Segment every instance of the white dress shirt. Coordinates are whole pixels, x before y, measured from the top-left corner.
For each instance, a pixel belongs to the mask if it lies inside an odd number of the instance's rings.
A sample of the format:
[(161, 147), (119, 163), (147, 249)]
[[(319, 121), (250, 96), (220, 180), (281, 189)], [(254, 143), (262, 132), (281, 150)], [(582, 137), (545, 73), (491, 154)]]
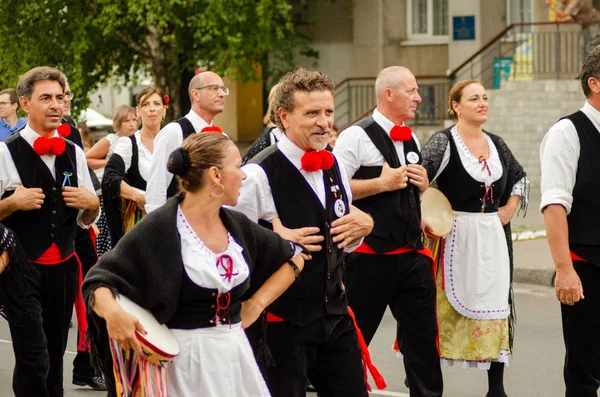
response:
[[(371, 140), (363, 128), (355, 125), (348, 128), (341, 133), (336, 142), (333, 152), (348, 176), (352, 178), (357, 170), (362, 166), (383, 166), (384, 161), (384, 157)], [(372, 116), (375, 122), (380, 125), (389, 136), (394, 123), (381, 114), (376, 108)], [(402, 141), (395, 141), (394, 146), (400, 160), (401, 165), (405, 165), (404, 145)], [(414, 132), (413, 137), (420, 151), (420, 144)]]
[[(256, 224), (260, 219), (270, 222), (278, 216), (267, 175), (261, 166), (253, 163), (248, 163), (242, 169), (248, 177), (243, 181), (237, 206), (232, 208), (243, 213)], [(300, 172), (317, 196), (325, 209), (326, 202), (325, 187), (323, 180), (323, 171), (307, 172), (301, 168), (301, 158), (306, 152), (297, 146), (283, 133), (277, 145), (282, 153)], [(340, 174), (342, 182), (348, 198), (349, 206), (352, 201), (352, 194), (344, 168), (340, 165)], [(351, 251), (363, 242), (361, 238), (360, 241), (350, 246), (346, 247), (346, 251)]]
[[(152, 162), (146, 192), (146, 200), (145, 211), (149, 213), (163, 205), (166, 201), (167, 197), (167, 190), (173, 178), (173, 174), (167, 171), (167, 166), (168, 158), (173, 151), (182, 145), (183, 139), (183, 133), (180, 125), (175, 122), (171, 122), (162, 129), (157, 136), (154, 142), (154, 151), (152, 157)], [(192, 124), (197, 133), (209, 124), (192, 110), (185, 116)]]
[[(485, 133), (489, 149), (490, 157), (486, 160), (489, 168), (489, 172), (482, 167), (482, 163), (470, 152), (460, 136), (455, 125), (451, 129), (451, 134), (456, 146), (459, 157), (463, 166), (469, 175), (476, 181), (481, 182), (488, 186), (502, 177), (503, 170), (499, 154), (495, 145), (489, 135)], [(448, 142), (439, 169), (433, 178), (430, 176), (430, 183), (434, 182), (448, 165), (450, 160), (451, 153), (450, 142)], [(506, 186), (512, 189), (511, 195), (515, 195), (522, 196), (526, 177), (518, 181), (511, 187)]]
[[(561, 204), (569, 215), (573, 200), (573, 191), (575, 184), (580, 151), (580, 144), (577, 132), (572, 122), (567, 119), (562, 119), (552, 126), (543, 139), (540, 148), (541, 176), (541, 199), (540, 210), (551, 204)], [(581, 110), (592, 122), (600, 133), (600, 111), (596, 109), (586, 101)]]
[[(17, 169), (8, 148), (4, 142), (0, 142), (0, 198), (7, 191), (15, 190), (18, 186), (22, 185)], [(84, 187), (95, 194), (95, 190), (93, 186), (89, 172), (85, 155), (82, 149), (78, 146), (74, 145), (75, 147), (78, 185)], [(19, 132), (21, 136), (27, 143), (33, 147), (33, 143), (40, 135), (37, 133), (27, 124), (23, 130)], [(40, 156), (40, 158), (48, 168), (51, 174), (55, 177), (55, 164), (56, 156), (48, 154)], [(98, 216), (89, 224), (85, 225), (82, 219), (83, 210), (79, 210), (77, 218), (77, 224), (83, 228), (88, 228), (99, 219), (100, 210)], [(53, 137), (59, 137), (59, 134), (55, 131)]]
[[(138, 167), (141, 177), (146, 181), (148, 181), (152, 163), (153, 154), (142, 143), (140, 131), (135, 131), (134, 136), (138, 149)], [(130, 137), (120, 137), (117, 141), (115, 146), (114, 153), (118, 154), (123, 159), (125, 166), (125, 173), (129, 170), (132, 164), (133, 146)]]

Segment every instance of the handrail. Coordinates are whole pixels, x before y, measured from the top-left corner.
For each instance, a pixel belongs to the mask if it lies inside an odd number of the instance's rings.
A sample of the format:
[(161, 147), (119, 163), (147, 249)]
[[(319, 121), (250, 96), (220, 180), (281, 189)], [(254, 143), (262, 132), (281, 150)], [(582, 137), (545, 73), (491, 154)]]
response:
[(591, 24), (598, 23), (591, 21), (576, 21), (564, 22), (546, 21), (541, 22), (521, 23), (513, 23), (504, 29), (485, 44), (477, 51), (458, 66), (456, 67), (447, 74), (447, 78), (454, 78), (459, 70), (460, 70), (485, 51), (489, 48), (494, 44), (503, 36), (510, 30), (516, 27), (530, 26), (567, 25), (577, 25), (586, 26)]
[[(368, 76), (364, 76), (362, 77), (351, 77), (343, 79), (343, 80), (335, 85), (335, 89), (337, 89), (343, 85), (344, 84), (351, 81), (368, 80), (375, 80), (377, 76), (366, 77)], [(448, 76), (444, 75), (417, 75), (414, 77), (418, 80), (416, 81), (423, 79), (447, 79)]]

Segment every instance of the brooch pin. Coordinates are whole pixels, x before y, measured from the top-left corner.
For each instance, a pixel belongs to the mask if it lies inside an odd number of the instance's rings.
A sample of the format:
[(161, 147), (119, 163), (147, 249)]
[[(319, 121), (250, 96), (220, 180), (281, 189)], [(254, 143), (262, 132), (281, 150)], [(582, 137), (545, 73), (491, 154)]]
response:
[(74, 173), (70, 172), (64, 171), (66, 172), (63, 172), (64, 179), (63, 180), (62, 187), (69, 186), (71, 186), (71, 182), (70, 178), (73, 174)]

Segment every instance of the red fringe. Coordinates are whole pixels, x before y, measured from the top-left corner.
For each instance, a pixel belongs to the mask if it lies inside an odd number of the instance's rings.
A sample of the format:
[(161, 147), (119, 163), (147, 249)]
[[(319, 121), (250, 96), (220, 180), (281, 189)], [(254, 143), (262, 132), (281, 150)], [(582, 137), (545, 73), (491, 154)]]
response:
[(362, 355), (365, 381), (367, 386), (367, 390), (371, 393), (372, 389), (368, 382), (368, 378), (367, 369), (368, 369), (376, 385), (379, 390), (384, 390), (387, 386), (385, 380), (381, 374), (372, 362), (371, 357), (363, 336), (356, 322), (355, 316), (351, 308), (348, 306), (348, 312), (353, 322), (356, 332), (358, 340)]

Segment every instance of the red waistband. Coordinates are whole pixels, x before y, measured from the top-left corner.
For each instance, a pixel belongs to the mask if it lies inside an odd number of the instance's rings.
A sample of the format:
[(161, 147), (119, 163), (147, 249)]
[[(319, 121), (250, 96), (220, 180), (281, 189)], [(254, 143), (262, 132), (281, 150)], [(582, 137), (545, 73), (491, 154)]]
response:
[[(387, 252), (381, 254), (383, 255), (396, 255), (401, 254), (415, 250), (415, 248), (408, 244), (401, 247)], [(364, 242), (352, 252), (354, 253), (371, 254), (378, 254), (373, 249)]]
[(267, 322), (283, 322), (286, 321), (282, 318), (270, 312), (267, 312)]
[(588, 263), (588, 261), (571, 251), (570, 254), (572, 260), (574, 261), (578, 261)]
[(32, 260), (31, 262), (42, 265), (54, 265), (62, 263), (66, 261), (72, 257), (74, 253), (70, 254), (67, 258), (62, 258), (60, 251), (58, 247), (54, 242), (40, 257), (35, 260)]

